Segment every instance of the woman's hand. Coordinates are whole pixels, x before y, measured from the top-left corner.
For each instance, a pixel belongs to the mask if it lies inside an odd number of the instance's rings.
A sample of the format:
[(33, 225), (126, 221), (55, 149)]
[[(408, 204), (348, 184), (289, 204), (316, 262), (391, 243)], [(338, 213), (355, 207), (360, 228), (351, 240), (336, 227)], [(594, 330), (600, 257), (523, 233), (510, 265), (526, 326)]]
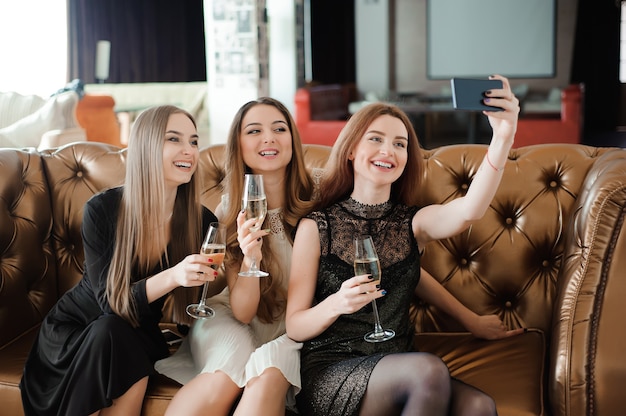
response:
[(339, 290), (333, 295), (333, 308), (337, 315), (351, 314), (359, 310), (369, 303), (373, 300), (382, 297), (386, 292), (380, 289), (377, 282), (373, 282), (370, 275), (359, 275), (351, 278), (343, 282)]
[[(245, 211), (241, 211), (238, 215), (237, 220), (237, 238), (241, 250), (245, 258), (255, 259), (258, 265), (262, 259), (262, 253), (261, 249), (262, 245), (263, 237), (269, 234), (269, 230), (262, 229), (252, 232), (250, 230), (255, 224), (254, 219), (246, 220)], [(249, 267), (249, 265), (244, 265), (245, 267)]]
[(489, 79), (497, 79), (501, 80), (503, 84), (503, 88), (490, 90), (486, 95), (485, 103), (491, 106), (501, 107), (505, 111), (483, 111), (483, 114), (487, 115), (495, 137), (499, 137), (513, 141), (517, 127), (517, 123), (520, 109), (518, 99), (511, 90), (508, 79), (500, 75), (492, 75)]
[(193, 254), (187, 256), (179, 263), (171, 269), (174, 280), (178, 286), (191, 287), (199, 286), (207, 282), (214, 281), (219, 273), (211, 267), (211, 263), (213, 260), (199, 254)]
[(494, 315), (482, 315), (484, 316), (477, 315), (476, 318), (467, 328), (475, 337), (490, 340), (494, 340), (508, 337), (518, 335), (526, 331), (525, 327), (512, 330), (508, 330), (498, 316)]

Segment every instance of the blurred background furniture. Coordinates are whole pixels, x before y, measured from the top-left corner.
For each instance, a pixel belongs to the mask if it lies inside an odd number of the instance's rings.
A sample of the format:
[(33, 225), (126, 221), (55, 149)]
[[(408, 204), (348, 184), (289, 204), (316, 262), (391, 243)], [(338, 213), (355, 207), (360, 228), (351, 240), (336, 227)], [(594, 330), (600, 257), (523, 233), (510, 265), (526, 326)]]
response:
[(201, 147), (207, 146), (210, 142), (209, 133), (208, 92), (208, 82), (197, 82), (162, 82), (140, 83), (117, 83), (85, 84), (85, 90), (86, 94), (99, 94), (110, 95), (115, 103), (113, 109), (120, 125), (120, 140), (123, 145), (127, 144), (131, 126), (139, 113), (148, 107), (167, 104), (178, 106), (191, 113), (197, 124)]
[(111, 95), (101, 94), (86, 93), (79, 102), (76, 109), (76, 116), (80, 124), (86, 130), (87, 140), (111, 144), (117, 146), (124, 146), (127, 144), (121, 142), (121, 134), (120, 125), (114, 111), (115, 101)]
[(0, 92), (0, 147), (38, 147), (42, 148), (59, 146), (70, 142), (87, 140), (84, 131), (79, 124), (75, 112), (80, 96), (74, 91), (64, 91), (47, 98), (34, 95), (23, 95), (16, 92)]
[[(478, 387), (494, 397), (500, 416), (548, 415), (555, 416), (623, 414), (626, 373), (623, 356), (626, 337), (623, 271), (626, 267), (626, 149), (598, 148), (577, 144), (545, 144), (511, 150), (502, 182), (484, 218), (456, 237), (430, 243), (424, 249), (421, 265), (467, 306), (478, 314), (497, 314), (509, 328), (529, 328), (523, 335), (497, 341), (476, 340), (451, 318), (416, 298), (412, 307), (417, 349), (438, 354), (447, 363), (453, 376)], [(123, 183), (126, 150), (103, 143), (83, 142), (38, 152), (33, 149), (0, 149), (0, 339), (0, 399), (3, 414), (23, 415), (18, 385), (26, 357), (42, 319), (58, 298), (81, 279), (83, 264), (83, 250), (80, 232), (83, 204), (96, 192)], [(424, 151), (425, 173), (420, 205), (443, 202), (464, 195), (488, 148), (480, 144), (459, 144)], [(214, 210), (223, 192), (225, 145), (214, 145), (201, 150), (198, 171), (203, 184), (201, 203)], [(161, 415), (179, 385), (165, 376), (151, 376), (142, 415)], [(305, 145), (306, 167), (323, 167), (331, 149), (325, 146)], [(165, 311), (162, 326), (175, 329), (169, 310)], [(213, 294), (220, 291), (225, 282), (210, 285)]]
[(296, 89), (294, 117), (302, 142), (308, 144), (320, 144), (332, 146), (350, 116), (349, 107), (350, 102), (356, 101), (358, 93), (355, 84), (332, 84), (328, 85), (312, 85)]
[(528, 100), (524, 103), (518, 124), (514, 147), (522, 147), (534, 144), (549, 143), (581, 143), (584, 113), (583, 109), (584, 97), (584, 84), (572, 84), (565, 88), (552, 90), (545, 101), (534, 101)]

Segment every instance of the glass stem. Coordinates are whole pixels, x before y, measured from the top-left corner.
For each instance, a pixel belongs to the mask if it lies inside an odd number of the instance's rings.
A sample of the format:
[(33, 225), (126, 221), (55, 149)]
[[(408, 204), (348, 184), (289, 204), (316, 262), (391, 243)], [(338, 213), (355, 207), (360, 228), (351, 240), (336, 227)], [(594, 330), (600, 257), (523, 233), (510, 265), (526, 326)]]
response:
[(376, 301), (374, 298), (372, 301), (372, 305), (374, 316), (374, 334), (378, 336), (382, 336), (384, 332), (381, 325), (378, 311)]
[(249, 271), (253, 272), (257, 272), (259, 270), (258, 268), (257, 261), (255, 257), (251, 258), (251, 263)]
[(205, 282), (203, 286), (202, 294), (200, 299), (199, 306), (204, 306), (205, 304), (207, 292), (208, 290), (209, 282)]

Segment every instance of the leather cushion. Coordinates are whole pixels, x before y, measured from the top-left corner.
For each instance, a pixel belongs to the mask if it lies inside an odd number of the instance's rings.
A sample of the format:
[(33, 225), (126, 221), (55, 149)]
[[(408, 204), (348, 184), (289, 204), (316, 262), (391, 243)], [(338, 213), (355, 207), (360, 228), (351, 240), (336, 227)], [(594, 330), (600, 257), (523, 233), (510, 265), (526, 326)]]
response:
[(496, 404), (499, 414), (514, 415), (545, 415), (543, 394), (545, 379), (545, 364), (544, 360), (546, 347), (544, 333), (540, 330), (530, 330), (520, 335), (504, 339), (492, 341), (477, 339), (468, 333), (423, 333), (417, 334), (413, 344), (417, 350), (438, 355), (448, 365), (451, 375), (468, 384), (478, 388), (490, 395), (498, 398)]

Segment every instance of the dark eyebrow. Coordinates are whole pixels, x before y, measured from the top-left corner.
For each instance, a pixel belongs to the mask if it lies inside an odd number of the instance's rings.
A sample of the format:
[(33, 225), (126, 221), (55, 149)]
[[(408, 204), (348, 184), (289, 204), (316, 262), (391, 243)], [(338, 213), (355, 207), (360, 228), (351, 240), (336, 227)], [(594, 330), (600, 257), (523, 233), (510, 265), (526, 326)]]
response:
[[(367, 131), (366, 134), (377, 134), (383, 136), (385, 136), (385, 133), (381, 131), (373, 130), (369, 130), (371, 131)], [(396, 136), (395, 139), (398, 139), (403, 140), (408, 142), (408, 138), (403, 136)]]
[[(175, 134), (180, 136), (184, 135), (180, 132), (175, 130), (168, 130), (164, 133), (169, 134)], [(193, 134), (192, 133), (191, 137), (199, 137), (197, 133)]]
[[(260, 125), (263, 123), (257, 122), (251, 122), (243, 127), (244, 129), (249, 127), (252, 126)], [(283, 124), (287, 125), (287, 122), (283, 120), (277, 120), (271, 123), (274, 124)]]

